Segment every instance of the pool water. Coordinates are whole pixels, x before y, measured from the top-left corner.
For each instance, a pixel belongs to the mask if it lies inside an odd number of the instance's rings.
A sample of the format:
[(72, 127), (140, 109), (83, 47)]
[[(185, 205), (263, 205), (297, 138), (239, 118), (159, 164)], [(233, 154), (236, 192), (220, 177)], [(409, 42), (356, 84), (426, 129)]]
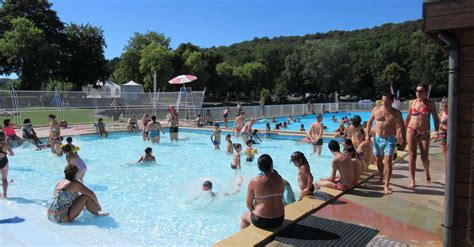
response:
[[(10, 158), (10, 167), (9, 178), (15, 180), (9, 188), (9, 200), (2, 202), (8, 209), (33, 222), (58, 233), (65, 238), (83, 245), (191, 245), (209, 246), (239, 230), (240, 216), (246, 210), (245, 199), (249, 179), (259, 173), (256, 161), (252, 163), (245, 162), (245, 156), (242, 152), (242, 169), (238, 174), (229, 167), (233, 156), (225, 154), (225, 145), (221, 144), (222, 151), (214, 150), (209, 139), (210, 133), (203, 133), (182, 131), (179, 137), (187, 139), (176, 143), (170, 143), (168, 133), (164, 135), (161, 144), (153, 146), (153, 153), (157, 159), (157, 165), (133, 165), (151, 143), (141, 141), (141, 135), (124, 133), (111, 133), (108, 138), (99, 138), (93, 135), (74, 137), (74, 143), (80, 147), (79, 154), (89, 167), (84, 179), (86, 185), (96, 193), (102, 206), (103, 211), (112, 213), (110, 217), (94, 217), (86, 211), (73, 223), (65, 224), (56, 224), (48, 221), (46, 215), (47, 206), (56, 184), (63, 176), (63, 169), (66, 163), (63, 157), (55, 157), (49, 150), (35, 151), (32, 147), (24, 146), (15, 149), (16, 155)], [(273, 157), (275, 168), (292, 186), (296, 196), (298, 192), (296, 177), (298, 171), (289, 161), (291, 153), (298, 150), (303, 152), (308, 157), (315, 180), (330, 175), (330, 161), (332, 157), (325, 143), (321, 156), (311, 155), (312, 146), (293, 140), (284, 140), (264, 139), (263, 143), (255, 146), (260, 154), (267, 153)], [(213, 180), (215, 193), (232, 191), (235, 186), (235, 182), (240, 175), (244, 177), (242, 189), (238, 194), (231, 196), (218, 196), (208, 207), (209, 200), (206, 196), (191, 202), (191, 199), (201, 194), (200, 188), (205, 179)], [(233, 142), (242, 142), (239, 138)]]
[[(353, 112), (331, 113), (327, 113), (323, 114), (323, 119), (322, 123), (327, 126), (326, 133), (332, 133), (339, 128), (339, 121), (345, 116), (351, 118), (355, 115), (359, 115), (364, 123), (366, 121), (370, 118), (371, 112), (368, 111), (364, 112)], [(302, 124), (307, 132), (312, 123), (316, 121), (316, 115), (307, 115), (306, 117), (302, 115), (297, 115), (296, 118), (300, 118), (300, 122), (291, 122), (287, 128), (281, 128), (281, 130), (285, 130), (298, 131)], [(270, 123), (271, 128), (273, 131), (275, 128), (275, 124), (288, 120), (288, 117), (277, 117), (275, 123), (271, 123), (269, 118), (265, 119), (259, 119), (253, 126), (253, 128), (260, 129), (265, 129), (266, 123)], [(339, 120), (335, 123), (332, 119), (333, 115)], [(402, 112), (403, 119), (405, 119), (407, 114), (406, 112)], [(433, 129), (434, 123), (432, 117), (430, 120)], [(232, 129), (234, 123), (230, 121), (229, 125)]]

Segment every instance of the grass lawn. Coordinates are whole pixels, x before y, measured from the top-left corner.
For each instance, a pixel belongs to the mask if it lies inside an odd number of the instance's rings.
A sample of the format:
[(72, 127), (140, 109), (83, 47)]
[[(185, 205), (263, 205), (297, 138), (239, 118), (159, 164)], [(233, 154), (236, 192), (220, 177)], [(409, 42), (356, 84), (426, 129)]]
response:
[[(29, 118), (34, 126), (48, 126), (48, 116), (51, 114), (56, 115), (58, 121), (66, 120), (70, 124), (78, 124), (93, 123), (97, 121), (95, 116), (95, 109), (69, 109), (63, 111), (63, 118), (59, 119), (57, 110), (53, 108), (50, 109), (46, 108), (30, 108), (26, 109), (22, 109), (20, 113), (20, 122), (13, 122), (17, 127), (22, 124), (24, 119)], [(15, 116), (7, 116), (1, 115), (0, 120), (2, 124), (4, 119), (8, 118), (13, 120)], [(104, 117), (104, 121), (109, 122), (113, 120), (108, 117)]]

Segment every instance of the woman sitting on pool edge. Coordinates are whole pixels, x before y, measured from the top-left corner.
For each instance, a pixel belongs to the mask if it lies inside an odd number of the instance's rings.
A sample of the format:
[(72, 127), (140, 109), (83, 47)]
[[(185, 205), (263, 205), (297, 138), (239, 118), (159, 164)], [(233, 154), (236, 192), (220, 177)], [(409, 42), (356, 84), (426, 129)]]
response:
[(101, 206), (94, 192), (87, 187), (81, 182), (75, 179), (78, 169), (76, 166), (68, 164), (64, 169), (65, 179), (62, 180), (56, 185), (54, 194), (51, 202), (48, 208), (48, 219), (53, 222), (58, 223), (70, 222), (75, 220), (80, 214), (85, 207), (89, 212), (96, 216), (108, 216), (110, 213), (101, 213)]
[(258, 176), (251, 179), (249, 183), (246, 200), (246, 204), (249, 211), (242, 214), (240, 229), (245, 228), (252, 224), (260, 228), (274, 228), (280, 226), (284, 220), (284, 205), (283, 201), (284, 189), (285, 184), (281, 176), (273, 170), (273, 159), (267, 154), (262, 154), (258, 160), (258, 167), (262, 173)]

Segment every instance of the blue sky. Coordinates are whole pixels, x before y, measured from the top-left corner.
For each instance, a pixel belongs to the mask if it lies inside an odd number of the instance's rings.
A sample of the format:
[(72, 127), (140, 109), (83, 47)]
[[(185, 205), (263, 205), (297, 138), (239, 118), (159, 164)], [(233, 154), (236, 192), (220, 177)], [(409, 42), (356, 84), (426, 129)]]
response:
[(173, 48), (184, 42), (189, 42), (204, 47), (228, 45), (257, 37), (268, 37), (298, 35), (335, 30), (351, 30), (363, 28), (368, 28), (390, 22), (397, 23), (421, 18), (422, 12), (422, 0), (295, 0), (252, 0), (110, 0), (50, 0), (53, 4), (52, 8), (56, 11), (63, 22), (88, 23), (95, 26), (99, 26), (103, 29), (107, 45), (105, 56), (109, 59), (120, 55), (129, 38), (136, 32), (157, 31), (172, 39), (171, 44)]

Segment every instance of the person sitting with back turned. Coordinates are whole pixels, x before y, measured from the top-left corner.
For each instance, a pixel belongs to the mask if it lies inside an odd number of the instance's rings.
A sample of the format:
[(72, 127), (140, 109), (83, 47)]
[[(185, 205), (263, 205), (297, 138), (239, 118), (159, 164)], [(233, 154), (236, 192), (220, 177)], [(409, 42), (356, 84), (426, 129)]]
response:
[(306, 158), (302, 152), (297, 151), (292, 154), (290, 159), (298, 169), (298, 178), (297, 178), (300, 189), (299, 199), (297, 200), (301, 200), (305, 196), (311, 195), (315, 192), (315, 188), (313, 184), (313, 176), (311, 173), (309, 164)]
[(73, 165), (67, 165), (64, 170), (65, 178), (56, 185), (54, 194), (51, 202), (48, 208), (48, 219), (53, 222), (58, 223), (70, 222), (75, 220), (82, 212), (85, 207), (90, 213), (96, 216), (108, 216), (110, 213), (102, 213), (101, 205), (100, 204), (95, 193), (82, 183), (76, 179), (76, 174), (78, 170), (77, 166)]
[(258, 160), (258, 165), (259, 169), (262, 173), (258, 176), (251, 179), (249, 183), (246, 199), (246, 204), (249, 211), (242, 214), (240, 229), (245, 228), (252, 224), (260, 228), (275, 228), (283, 224), (285, 211), (283, 202), (284, 188), (285, 184), (281, 176), (273, 170), (273, 159), (267, 154), (262, 154)]
[[(332, 163), (332, 169), (331, 176), (327, 178), (323, 178), (314, 185), (318, 188), (322, 187), (326, 187), (339, 190), (346, 190), (351, 188), (353, 184), (354, 178), (354, 170), (352, 166), (351, 159), (345, 155), (340, 152), (340, 147), (339, 143), (335, 140), (331, 140), (328, 145), (329, 149), (334, 156)], [(335, 176), (338, 171), (339, 173), (339, 177)]]

